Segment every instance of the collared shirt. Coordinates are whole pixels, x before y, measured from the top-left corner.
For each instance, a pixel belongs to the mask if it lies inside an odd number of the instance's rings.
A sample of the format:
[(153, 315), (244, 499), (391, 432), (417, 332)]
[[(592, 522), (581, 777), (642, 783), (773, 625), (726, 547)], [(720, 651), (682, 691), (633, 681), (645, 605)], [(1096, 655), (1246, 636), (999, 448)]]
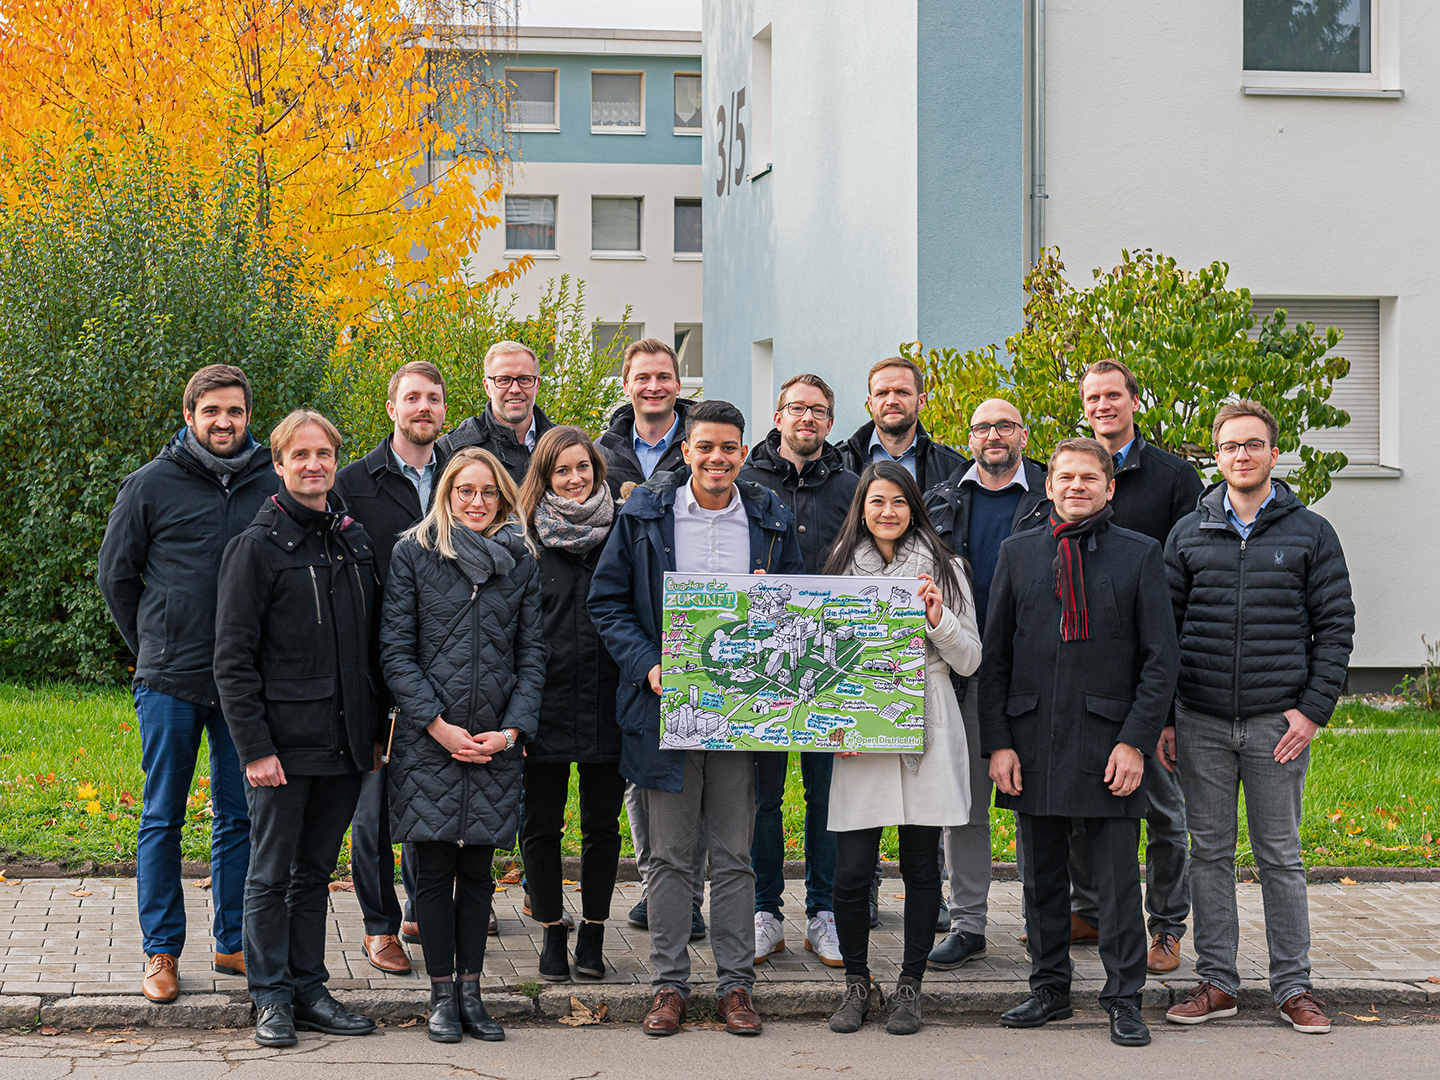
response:
[(1135, 440), (1133, 436), (1130, 441), (1118, 451), (1113, 454), (1116, 470), (1122, 467), (1129, 453), (1134, 445)]
[(694, 496), (690, 482), (685, 482), (677, 491), (674, 507), (675, 525), (675, 564), (678, 572), (744, 574), (750, 571), (750, 535), (749, 520), (738, 489), (732, 485), (730, 503), (722, 510), (708, 510), (701, 506)]
[(871, 462), (889, 461), (901, 464), (912, 476), (917, 478), (917, 470), (916, 449), (918, 445), (918, 427), (910, 445), (897, 457), (891, 454), (881, 442), (878, 427), (872, 434), (869, 446)]
[[(533, 453), (537, 440), (535, 416), (532, 408), (529, 426), (523, 437), (516, 433), (517, 442), (523, 444), (529, 453)], [(497, 417), (492, 406), (487, 406), (491, 418), (498, 424), (504, 427), (510, 427), (513, 432), (513, 426), (505, 423)]]
[(432, 447), (430, 460), (419, 471), (402, 460), (395, 451), (392, 444), (387, 444), (391, 461), (402, 475), (414, 486), (419, 497), (422, 513), (428, 509), (434, 480), (436, 459)]
[(1223, 502), (1228, 520), (1242, 538), (1247, 540), (1253, 529), (1255, 521), (1263, 510), (1274, 498), (1275, 491), (1273, 484), (1269, 493), (1256, 511), (1255, 518), (1248, 524), (1241, 520), (1232, 505), (1229, 493), (1228, 486), (1223, 498)]
[(667, 432), (654, 444), (650, 444), (637, 434), (635, 429), (632, 425), (632, 446), (645, 478), (650, 478), (665, 452), (672, 446), (679, 427), (678, 414), (672, 413), (672, 424)]
[[(1025, 471), (1023, 459), (1017, 466), (1015, 474), (1005, 485), (997, 489), (986, 488), (991, 491), (1003, 491), (1012, 486), (1018, 486), (1025, 491), (1029, 491), (1028, 482)], [(978, 463), (972, 463), (970, 468), (961, 479), (960, 484), (972, 482), (985, 486), (980, 477), (980, 469)]]

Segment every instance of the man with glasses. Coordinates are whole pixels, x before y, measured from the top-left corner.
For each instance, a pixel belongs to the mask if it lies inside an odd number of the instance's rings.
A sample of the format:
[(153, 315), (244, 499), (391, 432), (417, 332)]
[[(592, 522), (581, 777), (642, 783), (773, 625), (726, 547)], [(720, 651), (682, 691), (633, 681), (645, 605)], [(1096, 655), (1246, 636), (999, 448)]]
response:
[(623, 354), (621, 382), (627, 401), (615, 409), (596, 444), (607, 465), (607, 480), (616, 496), (622, 498), (629, 493), (625, 488), (645, 483), (653, 474), (683, 470), (684, 464), (680, 449), (686, 414), (692, 402), (678, 397), (681, 387), (675, 350), (659, 339), (646, 338), (628, 345)]
[(1235, 958), (1239, 931), (1234, 880), (1238, 788), (1243, 785), (1249, 836), (1262, 888), (1272, 997), (1297, 1032), (1326, 1034), (1331, 1027), (1310, 981), (1308, 904), (1299, 828), (1311, 739), (1328, 723), (1344, 685), (1353, 638), (1355, 611), (1343, 552), (1334, 528), (1270, 475), (1279, 457), (1277, 422), (1263, 405), (1242, 399), (1219, 409), (1212, 428), (1222, 482), (1205, 491), (1197, 511), (1181, 520), (1169, 537), (1164, 556), (1181, 647), (1173, 725), (1163, 729), (1156, 756), (1168, 771), (1178, 769), (1186, 799), (1191, 840), (1197, 988), (1165, 1014), (1168, 1021), (1189, 1025), (1236, 1014), (1239, 979)]
[(846, 467), (858, 475), (871, 461), (894, 461), (906, 468), (915, 478), (923, 493), (946, 479), (966, 462), (959, 453), (932, 440), (919, 420), (919, 413), (926, 403), (923, 371), (911, 361), (897, 356), (877, 362), (869, 372), (867, 404), (872, 420), (861, 426), (843, 447)]
[[(860, 478), (845, 468), (839, 449), (825, 441), (834, 424), (834, 393), (821, 377), (807, 373), (794, 376), (782, 384), (771, 433), (751, 451), (739, 479), (756, 482), (773, 491), (794, 514), (805, 574), (820, 574), (842, 526)], [(843, 967), (834, 925), (832, 881), (836, 855), (835, 836), (826, 828), (833, 759), (829, 753), (801, 753), (799, 757), (805, 802), (806, 950), (814, 952), (825, 966)], [(769, 796), (758, 803), (751, 854), (756, 876), (755, 917), (756, 964), (784, 948), (782, 905), (785, 851), (782, 812), (784, 778), (789, 754), (781, 752), (761, 754), (758, 767)]]
[(477, 446), (489, 451), (497, 457), (517, 484), (523, 482), (535, 446), (540, 436), (554, 426), (536, 404), (541, 376), (537, 357), (530, 348), (518, 342), (506, 340), (495, 343), (488, 349), (484, 359), (484, 383), (490, 403), (481, 415), (468, 418), (454, 431), (439, 440), (439, 451), (446, 457), (464, 447)]
[[(969, 560), (979, 629), (984, 634), (990, 589), (1002, 542), (1010, 535), (1044, 524), (1050, 509), (1043, 466), (1023, 456), (1029, 437), (1019, 410), (1006, 400), (996, 398), (983, 401), (972, 414), (968, 442), (974, 461), (927, 494), (926, 507), (933, 525), (953, 551)], [(929, 967), (948, 971), (985, 954), (992, 858), (989, 813), (992, 786), (986, 761), (980, 754), (978, 690), (975, 679), (954, 678), (970, 752), (971, 817), (968, 824), (944, 828), (943, 847), (950, 883), (950, 905), (944, 916), (950, 933), (930, 953)]]

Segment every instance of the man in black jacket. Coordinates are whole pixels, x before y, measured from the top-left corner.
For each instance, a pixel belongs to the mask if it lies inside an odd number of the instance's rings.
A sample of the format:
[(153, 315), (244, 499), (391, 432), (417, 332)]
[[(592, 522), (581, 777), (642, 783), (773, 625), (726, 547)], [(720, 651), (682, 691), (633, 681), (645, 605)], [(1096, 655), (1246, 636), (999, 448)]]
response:
[[(991, 585), (1002, 542), (1010, 535), (1044, 524), (1051, 508), (1044, 489), (1045, 468), (1023, 456), (1029, 436), (1018, 408), (999, 398), (983, 401), (972, 414), (969, 441), (974, 463), (928, 493), (925, 504), (932, 523), (944, 541), (970, 564), (978, 627), (983, 637)], [(950, 905), (942, 915), (950, 932), (930, 953), (929, 967), (949, 971), (985, 953), (992, 857), (989, 813), (992, 784), (980, 749), (978, 693), (971, 691), (972, 680), (955, 679), (971, 757), (971, 816), (968, 824), (946, 828), (943, 833), (944, 856), (950, 882)]]
[(607, 480), (617, 498), (624, 498), (624, 486), (642, 484), (657, 472), (686, 471), (680, 448), (683, 438), (685, 415), (692, 402), (679, 398), (678, 362), (674, 350), (660, 339), (648, 338), (627, 345), (622, 363), (621, 380), (627, 402), (616, 408), (596, 444), (607, 465)]
[(979, 685), (982, 751), (990, 757), (990, 776), (1000, 791), (996, 804), (1017, 812), (1019, 844), (1024, 846), (1023, 886), (1032, 969), (1029, 998), (1000, 1017), (1006, 1027), (1032, 1027), (1072, 1015), (1068, 854), (1072, 819), (1088, 835), (1100, 900), (1100, 954), (1107, 977), (1099, 1001), (1109, 1013), (1112, 1042), (1145, 1046), (1151, 1039), (1138, 1011), (1145, 978), (1145, 935), (1137, 851), (1144, 805), (1144, 756), (1153, 750), (1171, 705), (1179, 659), (1172, 612), (1166, 609), (1161, 548), (1153, 539), (1112, 525), (1113, 461), (1104, 447), (1086, 438), (1058, 442), (1049, 462), (1046, 486), (1054, 507), (1046, 524), (1003, 541), (991, 591)]
[[(826, 441), (834, 423), (834, 393), (821, 377), (807, 373), (792, 377), (782, 385), (774, 418), (775, 428), (752, 450), (738, 478), (759, 483), (777, 494), (794, 515), (805, 574), (821, 574), (858, 486), (859, 476), (844, 468), (840, 452)], [(833, 760), (830, 754), (804, 753), (799, 755), (805, 803), (806, 950), (814, 952), (825, 966), (843, 966), (834, 926), (832, 883), (836, 854), (834, 834), (826, 828)], [(758, 802), (751, 856), (756, 875), (756, 963), (784, 947), (782, 904), (785, 853), (782, 806), (787, 753), (760, 754), (758, 768), (779, 793)]]
[(439, 450), (447, 456), (466, 446), (479, 446), (495, 454), (517, 485), (523, 482), (536, 442), (553, 424), (536, 404), (541, 376), (537, 357), (529, 347), (519, 342), (506, 340), (495, 343), (488, 349), (483, 362), (484, 382), (490, 402), (480, 415), (466, 418), (457, 429), (439, 439)]
[(248, 434), (253, 392), (241, 368), (209, 364), (191, 376), (182, 398), (185, 425), (153, 460), (123, 479), (99, 552), (98, 586), (125, 642), (136, 656), (133, 691), (139, 722), (145, 785), (137, 852), (138, 907), (147, 966), (141, 990), (151, 1001), (170, 1002), (178, 995), (177, 962), (185, 944), (186, 922), (181, 872), (181, 832), (202, 734), (209, 744), (212, 807), (211, 869), (216, 971), (244, 975), (241, 930), (244, 882), (250, 857), (249, 826), (242, 774), (213, 677), (217, 572), (225, 545), (247, 525), (278, 485), (268, 450)]
[(870, 461), (887, 460), (900, 463), (914, 476), (922, 493), (939, 484), (965, 463), (963, 456), (954, 450), (933, 441), (919, 420), (919, 414), (926, 402), (923, 371), (911, 361), (898, 356), (881, 360), (869, 371), (867, 406), (872, 419), (857, 430), (843, 447), (845, 466), (858, 475)]
[[(1179, 457), (1150, 444), (1135, 430), (1134, 415), (1139, 405), (1139, 385), (1133, 373), (1118, 360), (1100, 360), (1082, 374), (1079, 385), (1085, 415), (1097, 439), (1115, 457), (1114, 525), (1153, 537), (1163, 548), (1174, 524), (1193, 510), (1204, 485), (1194, 467)], [(1179, 945), (1191, 909), (1185, 803), (1178, 776), (1167, 771), (1151, 758), (1146, 764), (1146, 903), (1150, 941), (1146, 969), (1159, 975), (1179, 967)], [(1095, 941), (1097, 912), (1096, 894), (1085, 837), (1077, 830), (1071, 846), (1072, 908), (1072, 936), (1079, 941)]]
[(1251, 843), (1263, 890), (1271, 995), (1290, 1023), (1300, 1032), (1325, 1033), (1331, 1028), (1310, 982), (1308, 905), (1299, 829), (1310, 741), (1329, 720), (1343, 687), (1353, 639), (1355, 613), (1343, 551), (1333, 527), (1269, 475), (1278, 458), (1278, 426), (1268, 409), (1243, 399), (1221, 407), (1212, 426), (1218, 465), (1226, 481), (1205, 492), (1197, 511), (1182, 519), (1169, 538), (1164, 555), (1182, 653), (1173, 724), (1163, 731), (1158, 754), (1167, 768), (1181, 767), (1192, 842), (1196, 968), (1200, 983), (1187, 999), (1168, 1010), (1166, 1019), (1188, 1025), (1235, 1014), (1239, 983), (1235, 953), (1238, 936), (1234, 874), (1238, 785), (1243, 785)]
[(214, 664), (222, 705), (246, 778), (253, 853), (245, 892), (244, 945), (249, 990), (258, 1010), (255, 1038), (262, 1046), (293, 1045), (296, 1027), (340, 1035), (361, 1035), (375, 1029), (372, 1020), (348, 1013), (329, 995), (324, 961), (329, 880), (360, 791), (362, 774), (379, 764), (378, 719), (372, 688), (379, 654), (372, 627), (380, 597), (373, 546), (363, 527), (347, 515), (342, 500), (331, 493), (341, 436), (317, 411), (293, 411), (272, 431), (271, 442), (284, 487), (261, 508), (251, 525), (227, 546), (220, 568)]
[[(438, 368), (425, 360), (402, 365), (389, 379), (386, 407), (394, 428), (372, 451), (339, 471), (334, 488), (373, 541), (378, 576), (383, 590), (392, 550), (399, 535), (419, 521), (429, 507), (433, 488), (449, 456), (435, 446), (445, 418), (445, 381)], [(403, 913), (394, 888), (394, 856), (390, 836), (386, 766), (365, 774), (351, 829), (351, 863), (355, 892), (365, 924), (363, 947), (370, 965), (389, 973), (407, 973), (412, 967), (398, 937), (405, 931), (418, 940), (412, 905), (416, 877), (413, 847), (403, 848), (401, 867), (407, 900)], [(388, 694), (381, 693), (380, 702), (389, 704)], [(378, 667), (374, 672), (377, 683), (382, 681)]]

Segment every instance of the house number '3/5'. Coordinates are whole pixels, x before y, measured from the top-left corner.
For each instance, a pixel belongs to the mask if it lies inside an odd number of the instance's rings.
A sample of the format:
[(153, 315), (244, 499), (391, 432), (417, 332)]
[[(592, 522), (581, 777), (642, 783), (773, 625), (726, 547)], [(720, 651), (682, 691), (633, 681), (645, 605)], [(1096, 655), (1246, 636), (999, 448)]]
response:
[[(716, 112), (717, 138), (716, 148), (719, 161), (719, 173), (716, 183), (716, 195), (721, 196), (728, 194), (733, 187), (741, 184), (745, 176), (746, 160), (746, 132), (744, 124), (739, 121), (746, 99), (746, 88), (742, 87), (731, 94), (729, 114), (724, 104), (720, 105)], [(730, 122), (727, 127), (727, 114)]]

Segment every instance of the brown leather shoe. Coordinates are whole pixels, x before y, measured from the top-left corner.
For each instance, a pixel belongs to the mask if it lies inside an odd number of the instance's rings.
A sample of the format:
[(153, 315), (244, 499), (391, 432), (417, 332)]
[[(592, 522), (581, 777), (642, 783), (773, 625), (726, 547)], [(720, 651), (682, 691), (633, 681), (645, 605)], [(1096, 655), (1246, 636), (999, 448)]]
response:
[(1153, 936), (1152, 944), (1147, 954), (1147, 970), (1151, 973), (1162, 974), (1174, 971), (1180, 965), (1179, 939), (1173, 935), (1161, 931)]
[(488, 922), (487, 931), (488, 935), (493, 936), (498, 936), (499, 932), (498, 923), (498, 919), (496, 913), (492, 907)]
[(1099, 939), (1099, 933), (1097, 928), (1076, 914), (1072, 913), (1071, 920), (1071, 943), (1096, 943)]
[(149, 957), (145, 974), (142, 981), (142, 992), (147, 999), (159, 1003), (169, 1003), (175, 1001), (179, 994), (177, 964), (176, 957), (162, 952)]
[(1207, 981), (1202, 981), (1183, 1001), (1171, 1007), (1165, 1014), (1168, 1021), (1188, 1025), (1199, 1024), (1211, 1019), (1235, 1016), (1237, 1012), (1237, 999)]
[(1323, 1034), (1331, 1031), (1331, 1023), (1323, 1011), (1324, 1004), (1316, 999), (1311, 992), (1305, 991), (1290, 998), (1280, 1008), (1297, 1032)]
[[(402, 921), (400, 935), (402, 941), (414, 944), (419, 944), (421, 940), (417, 921)], [(492, 921), (494, 916), (492, 910)]]
[(656, 992), (649, 1010), (642, 1023), (642, 1030), (648, 1035), (658, 1037), (673, 1035), (678, 1031), (685, 1018), (686, 1010), (686, 1001), (678, 991), (672, 988), (663, 988)]
[(218, 973), (244, 977), (246, 973), (243, 951), (239, 951), (234, 953), (224, 954), (218, 952), (214, 954), (213, 969)]
[(411, 963), (396, 935), (386, 935), (365, 935), (363, 941), (364, 950), (371, 966), (383, 972), (399, 974), (411, 972)]
[(725, 1022), (727, 1032), (744, 1036), (756, 1036), (762, 1033), (762, 1023), (753, 1006), (750, 991), (742, 987), (737, 987), (726, 993), (717, 1001), (717, 1013)]

